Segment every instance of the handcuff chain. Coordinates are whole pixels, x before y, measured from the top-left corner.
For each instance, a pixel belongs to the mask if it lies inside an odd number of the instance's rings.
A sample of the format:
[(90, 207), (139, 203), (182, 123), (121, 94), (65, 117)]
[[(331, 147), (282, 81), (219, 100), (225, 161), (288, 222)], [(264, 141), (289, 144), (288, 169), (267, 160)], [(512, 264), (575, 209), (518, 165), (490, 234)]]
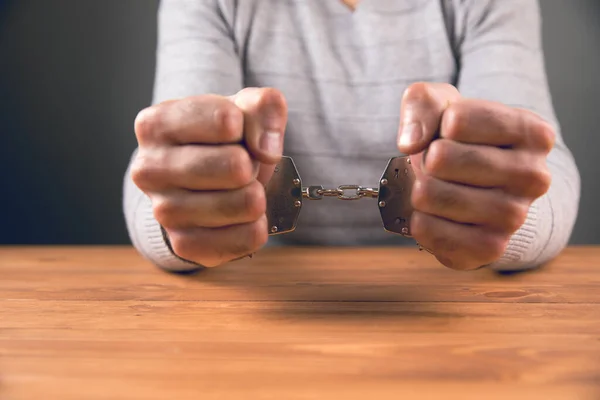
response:
[[(329, 189), (319, 185), (312, 185), (314, 186), (302, 187), (302, 197), (311, 200), (320, 200), (324, 197), (336, 197), (341, 200), (358, 200), (366, 197), (377, 198), (379, 194), (379, 190), (375, 188), (365, 187), (358, 185), (341, 185), (336, 188)], [(349, 195), (345, 192), (354, 190), (354, 193)]]

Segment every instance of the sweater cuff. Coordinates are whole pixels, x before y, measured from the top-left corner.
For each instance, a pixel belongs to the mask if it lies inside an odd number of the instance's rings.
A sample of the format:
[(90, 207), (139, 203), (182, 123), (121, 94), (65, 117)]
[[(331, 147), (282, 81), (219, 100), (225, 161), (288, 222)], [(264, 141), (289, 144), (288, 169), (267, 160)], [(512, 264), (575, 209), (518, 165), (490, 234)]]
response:
[(154, 217), (150, 199), (143, 195), (137, 208), (140, 215), (134, 219), (136, 226), (135, 232), (137, 233), (137, 246), (144, 257), (161, 268), (173, 272), (189, 272), (204, 269), (199, 265), (183, 259), (173, 253), (166, 239), (161, 226)]
[(548, 195), (544, 195), (531, 204), (525, 223), (512, 236), (506, 249), (502, 257), (487, 267), (497, 271), (515, 271), (535, 268), (539, 266), (538, 263), (539, 256), (543, 251), (549, 240), (552, 227), (552, 221), (549, 221), (543, 210), (547, 210), (550, 207)]

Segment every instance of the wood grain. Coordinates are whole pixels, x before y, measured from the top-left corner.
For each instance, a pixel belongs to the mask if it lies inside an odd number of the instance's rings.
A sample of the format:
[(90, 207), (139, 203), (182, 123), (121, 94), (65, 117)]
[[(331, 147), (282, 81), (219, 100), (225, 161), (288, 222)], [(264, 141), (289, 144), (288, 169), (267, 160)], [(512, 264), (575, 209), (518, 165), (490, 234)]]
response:
[(506, 399), (600, 399), (600, 249), (593, 247), (569, 248), (551, 264), (527, 273), (503, 275), (484, 270), (466, 273), (444, 269), (430, 255), (410, 249), (373, 248), (369, 249), (307, 248), (269, 249), (252, 258), (188, 276), (170, 274), (155, 268), (128, 247), (0, 248), (0, 399), (293, 399)]

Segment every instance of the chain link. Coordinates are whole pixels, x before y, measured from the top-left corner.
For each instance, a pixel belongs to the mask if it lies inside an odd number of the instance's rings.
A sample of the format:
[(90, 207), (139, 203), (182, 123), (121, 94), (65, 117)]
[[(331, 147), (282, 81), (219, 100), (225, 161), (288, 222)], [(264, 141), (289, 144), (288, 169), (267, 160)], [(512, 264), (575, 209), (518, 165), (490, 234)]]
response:
[[(379, 194), (379, 190), (375, 188), (364, 187), (357, 185), (341, 185), (336, 188), (328, 189), (320, 186), (310, 186), (301, 188), (303, 197), (312, 200), (320, 200), (324, 197), (335, 197), (341, 200), (358, 200), (364, 198), (364, 197), (377, 198)], [(347, 195), (347, 191), (353, 191), (355, 192)]]

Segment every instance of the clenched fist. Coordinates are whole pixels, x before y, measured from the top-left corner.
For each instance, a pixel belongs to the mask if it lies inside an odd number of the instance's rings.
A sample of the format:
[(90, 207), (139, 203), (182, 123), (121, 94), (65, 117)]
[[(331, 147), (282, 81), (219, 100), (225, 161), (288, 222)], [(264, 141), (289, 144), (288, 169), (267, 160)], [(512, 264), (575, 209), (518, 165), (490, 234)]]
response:
[(139, 147), (132, 165), (132, 180), (151, 199), (155, 217), (167, 233), (172, 249), (177, 256), (206, 267), (213, 267), (254, 252), (267, 242), (266, 198), (264, 189), (282, 155), (284, 134), (287, 121), (287, 108), (283, 94), (273, 89), (247, 88), (230, 97), (207, 95), (164, 102), (141, 111), (135, 121), (135, 131)]
[(525, 222), (532, 202), (547, 192), (551, 182), (551, 176), (546, 164), (546, 159), (553, 146), (555, 133), (550, 125), (534, 113), (492, 102), (465, 98), (452, 85), (417, 83), (408, 88), (403, 98), (398, 146), (401, 152), (411, 155), (416, 177), (411, 200), (415, 210), (411, 222), (412, 235), (421, 245), (431, 250), (442, 264), (453, 269), (474, 269), (497, 261), (503, 254), (511, 237)]

